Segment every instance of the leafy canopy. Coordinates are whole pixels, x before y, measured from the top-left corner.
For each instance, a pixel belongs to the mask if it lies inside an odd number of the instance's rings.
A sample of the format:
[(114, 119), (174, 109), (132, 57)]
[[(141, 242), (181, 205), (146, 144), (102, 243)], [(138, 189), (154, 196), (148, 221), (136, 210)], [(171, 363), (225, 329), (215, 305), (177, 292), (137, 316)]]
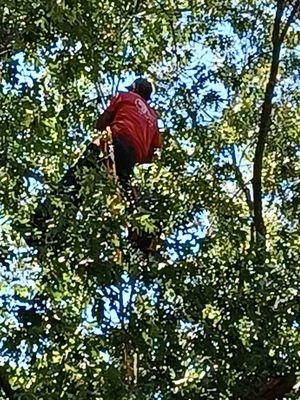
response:
[[(299, 10), (290, 18), (298, 2), (238, 1), (149, 0), (145, 1), (46, 0), (26, 1), (13, 0), (1, 4), (0, 51), (1, 78), (0, 95), (0, 165), (1, 243), (0, 390), (2, 398), (50, 399), (254, 399), (263, 390), (271, 390), (280, 375), (293, 382), (284, 391), (290, 391), (299, 368), (299, 168), (299, 130), (300, 114), (299, 71)], [(115, 184), (107, 176), (106, 172), (85, 171), (83, 175), (82, 203), (78, 210), (68, 199), (53, 194), (68, 165), (74, 163), (85, 143), (95, 136), (95, 118), (105, 107), (110, 96), (123, 88), (124, 80), (142, 74), (152, 79), (157, 87), (153, 101), (159, 112), (164, 141), (163, 153), (157, 162), (147, 168), (137, 167), (134, 179), (140, 185), (141, 197), (137, 208), (120, 198)], [(30, 218), (39, 203), (48, 196), (54, 206), (53, 218), (47, 228), (47, 244), (38, 250), (25, 244)], [(163, 240), (159, 251), (147, 258), (125, 238), (128, 227), (154, 233)], [(280, 49), (279, 66), (268, 108), (266, 92), (276, 45)], [(262, 165), (256, 178), (261, 178), (261, 195), (255, 200), (252, 194), (258, 192), (260, 181), (253, 179), (253, 167), (262, 156)], [(288, 28), (282, 42), (276, 32), (276, 22), (282, 32)], [(265, 231), (258, 226), (260, 204)], [(295, 390), (285, 398), (297, 399)], [(262, 151), (257, 150), (261, 139)]]

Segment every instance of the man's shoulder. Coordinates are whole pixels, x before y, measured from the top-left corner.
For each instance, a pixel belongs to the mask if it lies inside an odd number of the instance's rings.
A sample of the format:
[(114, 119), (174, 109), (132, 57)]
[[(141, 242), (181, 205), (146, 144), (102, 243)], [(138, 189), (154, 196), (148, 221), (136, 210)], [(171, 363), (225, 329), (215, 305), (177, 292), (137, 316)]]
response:
[(119, 93), (114, 96), (115, 101), (121, 102), (125, 104), (130, 104), (135, 105), (138, 110), (143, 110), (143, 114), (149, 112), (151, 113), (153, 117), (157, 118), (157, 113), (154, 108), (150, 106), (148, 102), (143, 99), (139, 94), (132, 92), (117, 92)]
[(127, 95), (129, 94), (126, 92), (119, 92), (117, 93), (111, 97), (109, 104), (111, 105), (109, 106), (114, 108), (120, 106), (121, 104), (125, 104), (130, 102), (130, 100)]
[(134, 102), (136, 98), (141, 97), (136, 94), (132, 92), (124, 92), (120, 91), (111, 98), (116, 99), (118, 99), (120, 101), (125, 101)]

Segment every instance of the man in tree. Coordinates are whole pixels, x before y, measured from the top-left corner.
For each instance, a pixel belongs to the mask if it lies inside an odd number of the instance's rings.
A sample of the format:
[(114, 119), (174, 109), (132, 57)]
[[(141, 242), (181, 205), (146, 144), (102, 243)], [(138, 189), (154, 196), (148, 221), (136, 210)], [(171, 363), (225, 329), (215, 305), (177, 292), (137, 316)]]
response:
[[(152, 84), (145, 79), (139, 77), (126, 89), (130, 90), (126, 93), (120, 93), (112, 98), (109, 106), (98, 119), (96, 125), (97, 130), (103, 131), (109, 126), (112, 133), (112, 141), (114, 152), (114, 160), (116, 172), (123, 189), (128, 190), (128, 182), (132, 173), (135, 164), (151, 162), (155, 148), (161, 147), (162, 143), (157, 124), (157, 116), (155, 112), (148, 104), (152, 91)], [(80, 187), (78, 182), (79, 168), (91, 166), (91, 159), (98, 158), (100, 150), (104, 150), (106, 146), (105, 139), (100, 138), (90, 144), (76, 165), (69, 170), (64, 180), (64, 187), (74, 187), (74, 194), (78, 194)]]
[[(161, 147), (162, 143), (160, 135), (158, 131), (157, 116), (155, 112), (148, 104), (152, 91), (152, 86), (146, 79), (138, 78), (127, 88), (129, 91), (125, 93), (120, 93), (112, 98), (109, 106), (98, 119), (96, 125), (97, 130), (103, 131), (109, 126), (111, 130), (114, 155), (115, 170), (124, 191), (128, 193), (129, 187), (129, 181), (136, 163), (146, 163), (151, 162), (155, 148)], [(74, 166), (69, 169), (63, 179), (57, 191), (58, 194), (64, 194), (68, 195), (72, 202), (77, 205), (80, 200), (81, 176), (84, 168), (99, 168), (104, 159), (100, 157), (100, 152), (106, 150), (107, 146), (105, 139), (99, 138), (88, 145), (85, 151)], [(32, 221), (34, 226), (38, 227), (42, 231), (46, 229), (45, 221), (51, 217), (51, 213), (48, 208), (43, 206), (48, 203), (46, 201), (41, 207), (37, 209)], [(144, 241), (148, 244), (142, 244), (138, 247), (149, 247), (148, 243), (152, 241), (152, 238), (137, 235), (130, 232), (130, 238), (137, 242)], [(106, 154), (106, 165), (111, 165), (112, 160), (108, 159)]]
[[(136, 163), (146, 163), (152, 161), (155, 148), (161, 147), (162, 143), (160, 135), (158, 131), (157, 116), (154, 110), (148, 104), (152, 91), (152, 86), (146, 79), (138, 78), (128, 87), (129, 93), (120, 93), (113, 97), (109, 106), (97, 120), (96, 128), (102, 132), (108, 125), (111, 129), (114, 152), (114, 158), (116, 173), (124, 190), (128, 191), (128, 182)], [(139, 235), (131, 231), (129, 234), (130, 239), (136, 242), (137, 246), (144, 251), (148, 251), (155, 248), (154, 239), (153, 235)], [(99, 138), (93, 144), (103, 149), (104, 143)]]
[[(110, 105), (99, 118), (95, 127), (102, 132), (108, 125), (111, 128), (116, 168), (116, 172), (122, 185), (126, 185), (132, 173), (135, 163), (144, 163), (151, 162), (154, 153), (154, 149), (161, 147), (161, 138), (158, 131), (157, 122), (157, 116), (155, 112), (148, 104), (152, 91), (152, 86), (146, 79), (138, 78), (128, 87), (129, 93), (120, 93), (112, 98)], [(98, 139), (94, 143), (101, 146)]]

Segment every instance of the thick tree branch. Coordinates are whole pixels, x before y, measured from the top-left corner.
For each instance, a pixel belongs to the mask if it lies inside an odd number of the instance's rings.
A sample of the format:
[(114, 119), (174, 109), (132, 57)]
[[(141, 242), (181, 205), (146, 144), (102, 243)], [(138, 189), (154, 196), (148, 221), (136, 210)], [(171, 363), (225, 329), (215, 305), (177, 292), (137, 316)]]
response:
[[(265, 227), (262, 209), (262, 175), (264, 151), (268, 134), (271, 124), (272, 100), (277, 79), (279, 64), (281, 47), (289, 27), (298, 11), (300, 6), (300, 1), (298, 0), (294, 3), (293, 8), (280, 34), (280, 27), (285, 5), (285, 0), (278, 0), (272, 36), (272, 43), (273, 45), (271, 66), (269, 78), (266, 88), (262, 110), (257, 143), (255, 151), (253, 173), (253, 188), (254, 224), (256, 235), (256, 243), (259, 244), (259, 251), (264, 250), (265, 246), (266, 227)], [(275, 378), (271, 378), (266, 382), (260, 386), (256, 393), (252, 393), (244, 400), (270, 400), (281, 399), (287, 393), (291, 391), (295, 383), (295, 375), (286, 375), (286, 376)]]
[(293, 9), (281, 33), (280, 32), (280, 27), (285, 5), (285, 0), (278, 0), (272, 36), (272, 42), (273, 46), (271, 67), (270, 71), (269, 80), (267, 84), (265, 94), (260, 121), (257, 145), (255, 151), (253, 173), (253, 189), (254, 211), (254, 223), (256, 234), (256, 241), (264, 246), (265, 240), (266, 230), (263, 217), (262, 204), (262, 175), (264, 151), (271, 123), (272, 101), (278, 73), (281, 47), (283, 41), (286, 33), (296, 14), (299, 7), (299, 0), (294, 4)]
[(287, 393), (291, 392), (296, 382), (296, 378), (294, 374), (290, 374), (282, 377), (273, 377), (267, 380), (256, 392), (252, 392), (246, 397), (242, 400), (278, 400), (283, 398)]

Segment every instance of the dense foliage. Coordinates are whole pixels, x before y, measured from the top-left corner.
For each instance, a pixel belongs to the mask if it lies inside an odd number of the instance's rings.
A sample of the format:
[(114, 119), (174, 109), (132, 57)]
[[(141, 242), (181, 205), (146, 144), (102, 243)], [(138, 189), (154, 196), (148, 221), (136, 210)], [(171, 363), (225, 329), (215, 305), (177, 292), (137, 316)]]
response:
[[(13, 0), (1, 2), (0, 53), (0, 87), (0, 206), (1, 217), (0, 290), (0, 395), (5, 399), (271, 399), (279, 398), (297, 399), (299, 364), (299, 298), (300, 94), (299, 1), (169, 0), (126, 1), (122, 0)], [(124, 79), (130, 80), (139, 75), (147, 76), (155, 82), (156, 90), (153, 100), (159, 112), (165, 147), (159, 160), (151, 166), (136, 168), (134, 180), (140, 185), (141, 196), (137, 208), (118, 196), (118, 189), (105, 171), (86, 170), (83, 175), (82, 203), (75, 207), (68, 197), (53, 194), (67, 167), (77, 159), (86, 142), (95, 136), (95, 120), (112, 94), (123, 88)], [(45, 227), (48, 241), (42, 246), (28, 245), (31, 215), (46, 195), (51, 199), (54, 214)], [(147, 257), (125, 237), (129, 227), (153, 232), (162, 239), (159, 251)]]

